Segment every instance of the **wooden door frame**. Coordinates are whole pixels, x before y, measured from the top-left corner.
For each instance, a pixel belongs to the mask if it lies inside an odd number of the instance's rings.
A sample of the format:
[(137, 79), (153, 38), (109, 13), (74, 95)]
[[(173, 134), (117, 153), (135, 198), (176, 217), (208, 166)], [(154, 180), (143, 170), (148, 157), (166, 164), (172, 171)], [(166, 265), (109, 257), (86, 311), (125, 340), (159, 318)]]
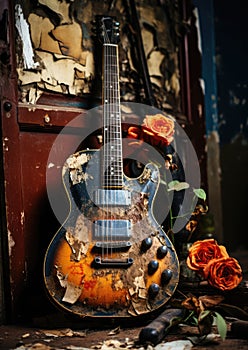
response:
[(13, 1), (3, 0), (1, 3), (1, 11), (2, 17), (6, 18), (6, 34), (1, 46), (1, 69), (4, 73), (1, 79), (0, 91), (1, 99), (1, 127), (2, 145), (3, 179), (2, 187), (4, 191), (1, 198), (2, 226), (2, 235), (3, 261), (4, 265), (3, 270), (6, 271), (4, 275), (4, 301), (6, 304), (5, 320), (10, 321), (15, 313), (15, 301), (20, 297), (22, 281), (25, 279), (25, 259), (24, 240), (24, 225), (23, 210), (21, 190), (21, 169), (19, 139), (19, 130), (17, 122), (17, 78), (14, 41), (14, 8)]

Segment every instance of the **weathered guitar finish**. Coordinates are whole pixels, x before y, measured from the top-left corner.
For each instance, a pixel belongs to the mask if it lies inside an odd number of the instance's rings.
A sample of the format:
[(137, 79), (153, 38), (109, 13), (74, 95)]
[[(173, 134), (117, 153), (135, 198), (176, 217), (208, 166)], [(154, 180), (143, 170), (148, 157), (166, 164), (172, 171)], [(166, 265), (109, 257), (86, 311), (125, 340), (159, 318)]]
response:
[(160, 179), (158, 167), (151, 163), (147, 164), (139, 177), (134, 179), (126, 177), (123, 171), (121, 128), (121, 112), (120, 107), (117, 33), (118, 25), (110, 16), (99, 19), (104, 38), (103, 121), (103, 134), (104, 146), (99, 150), (91, 150), (81, 151), (70, 156), (65, 163), (62, 176), (71, 209), (67, 220), (54, 237), (46, 253), (44, 264), (44, 276), (46, 289), (54, 303), (68, 313), (84, 317), (130, 318), (150, 313), (163, 307), (172, 296), (177, 286), (179, 277), (179, 264), (175, 250), (169, 239), (153, 216), (153, 205)]

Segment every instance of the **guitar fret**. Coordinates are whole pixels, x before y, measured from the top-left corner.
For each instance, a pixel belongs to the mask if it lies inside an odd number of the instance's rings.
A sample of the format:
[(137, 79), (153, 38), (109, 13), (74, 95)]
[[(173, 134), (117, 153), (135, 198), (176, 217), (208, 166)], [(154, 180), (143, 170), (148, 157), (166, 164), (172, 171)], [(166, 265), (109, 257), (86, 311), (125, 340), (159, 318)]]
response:
[(121, 114), (120, 105), (119, 80), (118, 51), (117, 45), (109, 44), (104, 44), (104, 78), (103, 84), (104, 117), (104, 143), (105, 147), (103, 157), (103, 162), (102, 167), (104, 175), (103, 176), (103, 187), (122, 186), (123, 178), (122, 148)]

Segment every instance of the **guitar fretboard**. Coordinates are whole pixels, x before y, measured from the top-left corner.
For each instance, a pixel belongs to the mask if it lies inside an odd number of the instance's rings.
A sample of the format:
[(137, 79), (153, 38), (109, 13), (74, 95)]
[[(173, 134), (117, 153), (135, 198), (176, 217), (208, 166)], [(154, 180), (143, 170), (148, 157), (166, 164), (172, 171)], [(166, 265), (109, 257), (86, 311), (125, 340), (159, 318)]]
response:
[(105, 188), (121, 188), (123, 183), (122, 145), (121, 124), (120, 96), (119, 85), (119, 76), (118, 53), (118, 46), (114, 44), (104, 44), (103, 51), (104, 51), (103, 78), (103, 103), (104, 107), (103, 114), (103, 129), (104, 146), (102, 166), (102, 172), (103, 176), (102, 181), (102, 186)]

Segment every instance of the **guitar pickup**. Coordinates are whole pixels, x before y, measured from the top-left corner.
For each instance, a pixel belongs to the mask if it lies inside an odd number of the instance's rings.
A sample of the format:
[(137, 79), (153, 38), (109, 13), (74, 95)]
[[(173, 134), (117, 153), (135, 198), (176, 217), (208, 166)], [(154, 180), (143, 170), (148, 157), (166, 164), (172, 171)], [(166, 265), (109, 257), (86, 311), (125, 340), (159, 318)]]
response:
[(109, 206), (116, 206), (129, 207), (131, 204), (131, 195), (130, 191), (126, 190), (110, 189), (98, 189), (94, 192), (93, 197), (93, 199), (96, 206), (104, 206), (102, 207)]
[(127, 241), (130, 239), (131, 235), (131, 222), (128, 220), (109, 220), (105, 219), (107, 220), (96, 220), (93, 225), (93, 238), (95, 241), (106, 242)]

